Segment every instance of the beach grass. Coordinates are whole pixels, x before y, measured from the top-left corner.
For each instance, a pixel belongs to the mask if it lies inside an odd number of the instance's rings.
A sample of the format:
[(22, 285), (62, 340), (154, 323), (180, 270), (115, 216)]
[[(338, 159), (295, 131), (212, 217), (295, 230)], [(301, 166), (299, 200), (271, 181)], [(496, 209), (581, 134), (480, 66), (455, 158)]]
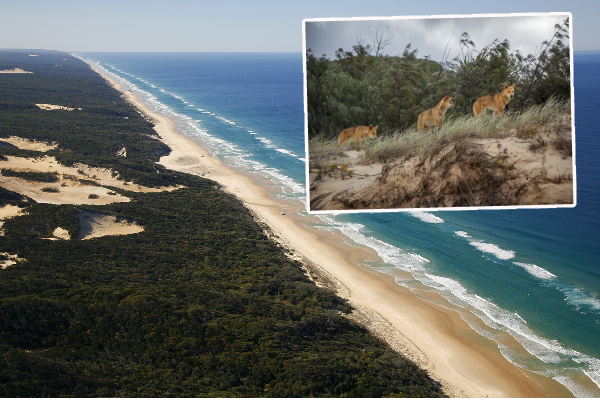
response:
[(330, 140), (322, 136), (318, 136), (309, 140), (310, 158), (310, 167), (323, 170), (328, 167), (327, 162), (332, 158), (344, 156), (345, 150), (349, 148), (349, 146), (339, 147), (337, 140)]
[[(561, 101), (551, 97), (546, 103), (529, 107), (523, 111), (518, 113), (506, 112), (504, 119), (489, 113), (479, 118), (475, 118), (471, 115), (457, 116), (451, 116), (446, 119), (442, 128), (438, 130), (432, 129), (428, 132), (422, 131), (418, 133), (416, 126), (402, 131), (395, 131), (386, 135), (382, 135), (376, 139), (362, 146), (365, 150), (359, 162), (366, 164), (381, 162), (385, 164), (393, 160), (406, 160), (416, 156), (422, 160), (438, 152), (447, 145), (460, 143), (470, 138), (502, 139), (513, 135), (522, 139), (534, 139), (542, 134), (553, 135), (552, 144), (567, 151), (571, 150), (571, 138), (562, 135), (567, 124), (570, 128), (570, 117), (565, 116), (565, 112), (570, 112), (571, 106), (570, 100)], [(326, 165), (326, 160), (341, 154), (345, 151), (350, 149), (350, 145), (339, 147), (336, 140), (317, 137), (309, 141), (309, 156), (311, 165)]]

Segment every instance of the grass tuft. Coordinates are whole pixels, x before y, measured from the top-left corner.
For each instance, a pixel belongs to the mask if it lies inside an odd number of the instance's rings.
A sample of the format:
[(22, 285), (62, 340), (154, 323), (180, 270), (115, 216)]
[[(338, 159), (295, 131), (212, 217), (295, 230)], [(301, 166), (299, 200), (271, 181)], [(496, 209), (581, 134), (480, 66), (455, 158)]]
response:
[[(511, 136), (516, 136), (523, 139), (531, 139), (537, 137), (542, 133), (556, 133), (556, 139), (551, 143), (556, 147), (566, 152), (571, 150), (571, 138), (564, 139), (560, 133), (564, 130), (570, 130), (570, 119), (559, 116), (570, 110), (571, 106), (570, 100), (560, 101), (551, 97), (545, 104), (532, 106), (520, 113), (505, 113), (505, 117), (501, 118), (489, 113), (479, 118), (475, 118), (471, 115), (447, 118), (442, 129), (418, 132), (415, 127), (381, 136), (369, 142), (365, 147), (365, 151), (359, 162), (367, 164), (379, 162), (384, 164), (396, 160), (407, 160), (413, 157), (418, 157), (422, 162), (430, 156), (437, 154), (440, 150), (449, 144), (458, 146), (470, 137), (491, 138), (496, 138), (500, 139)], [(319, 137), (309, 141), (309, 158), (312, 167), (324, 169), (328, 159), (344, 155), (343, 149), (338, 146), (337, 140), (333, 140)]]

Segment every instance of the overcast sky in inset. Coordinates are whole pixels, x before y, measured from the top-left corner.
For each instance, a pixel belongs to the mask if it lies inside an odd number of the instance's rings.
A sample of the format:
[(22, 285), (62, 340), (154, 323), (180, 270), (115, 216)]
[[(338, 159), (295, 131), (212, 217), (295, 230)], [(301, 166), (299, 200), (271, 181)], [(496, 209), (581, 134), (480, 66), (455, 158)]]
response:
[(556, 24), (562, 25), (568, 14), (556, 15), (545, 14), (543, 15), (478, 17), (407, 18), (334, 20), (328, 21), (305, 21), (306, 49), (310, 48), (315, 56), (327, 55), (330, 59), (335, 58), (335, 51), (341, 48), (348, 52), (359, 42), (374, 48), (377, 38), (389, 39), (389, 44), (384, 48), (383, 53), (394, 56), (402, 53), (409, 43), (412, 50), (417, 49), (417, 57), (429, 56), (438, 63), (442, 58), (451, 59), (461, 52), (459, 42), (463, 33), (467, 32), (476, 49), (479, 50), (496, 40), (500, 42), (508, 40), (512, 51), (518, 51), (525, 55), (539, 52), (543, 42), (551, 40), (554, 34)]
[[(600, 50), (598, 22), (600, 18), (600, 0), (511, 0), (493, 1), (471, 0), (450, 1), (446, 0), (305, 0), (291, 1), (269, 0), (69, 0), (0, 0), (0, 49), (44, 49), (76, 52), (303, 52), (303, 19), (330, 18), (415, 16), (526, 13), (571, 12), (573, 16), (573, 47), (575, 51)], [(478, 48), (484, 46), (487, 39), (467, 28)], [(420, 56), (427, 55), (428, 44), (414, 41), (413, 46), (418, 47)], [(525, 35), (518, 25), (505, 28), (507, 33)], [(399, 32), (394, 34), (394, 42), (403, 48), (405, 40)], [(446, 43), (450, 34), (443, 32), (439, 40)], [(366, 31), (363, 39), (373, 40)], [(518, 38), (508, 39), (515, 45)], [(456, 37), (463, 33), (457, 28)]]

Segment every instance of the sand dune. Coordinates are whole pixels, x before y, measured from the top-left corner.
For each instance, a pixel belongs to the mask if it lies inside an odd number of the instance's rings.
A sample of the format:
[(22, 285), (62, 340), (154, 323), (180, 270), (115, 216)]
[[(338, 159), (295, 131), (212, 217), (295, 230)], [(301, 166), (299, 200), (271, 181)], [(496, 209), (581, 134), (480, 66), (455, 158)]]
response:
[(0, 207), (0, 220), (3, 220), (14, 217), (14, 216), (23, 215), (23, 211), (20, 207), (8, 204), (3, 205), (5, 206)]
[(57, 239), (65, 240), (69, 240), (70, 238), (70, 236), (67, 230), (63, 228), (59, 227), (57, 227), (53, 232), (53, 236)]
[(24, 69), (18, 68), (13, 68), (15, 69), (5, 70), (0, 70), (0, 73), (21, 74), (33, 74), (33, 72), (22, 70)]
[(6, 142), (15, 146), (20, 149), (29, 150), (39, 151), (44, 152), (53, 149), (57, 147), (57, 143), (50, 144), (26, 139), (16, 136), (12, 136), (8, 138), (0, 138), (1, 141)]
[(0, 261), (0, 268), (4, 269), (8, 267), (9, 266), (14, 265), (18, 263), (26, 260), (22, 258), (19, 258), (17, 254), (12, 255), (8, 253), (0, 253), (0, 256), (2, 256), (7, 259), (3, 261)]
[(70, 111), (77, 110), (82, 110), (82, 108), (75, 108), (57, 105), (47, 104), (34, 104), (37, 106), (41, 109), (44, 110), (66, 110)]
[[(150, 188), (120, 179), (118, 175), (109, 169), (91, 167), (84, 164), (75, 164), (72, 168), (62, 165), (53, 157), (47, 156), (35, 158), (30, 158), (7, 156), (5, 160), (0, 160), (0, 169), (5, 168), (17, 171), (42, 172), (55, 172), (60, 181), (54, 183), (32, 182), (21, 178), (8, 176), (0, 176), (0, 186), (12, 191), (25, 195), (37, 202), (56, 204), (108, 204), (116, 202), (129, 202), (129, 198), (113, 191), (112, 187), (137, 192), (154, 192), (175, 190), (180, 187)], [(43, 191), (49, 189), (57, 191)]]
[(124, 220), (119, 220), (116, 216), (104, 214), (100, 212), (86, 211), (81, 211), (78, 213), (79, 227), (76, 239), (84, 240), (106, 236), (127, 235), (142, 232), (144, 228), (132, 222)]

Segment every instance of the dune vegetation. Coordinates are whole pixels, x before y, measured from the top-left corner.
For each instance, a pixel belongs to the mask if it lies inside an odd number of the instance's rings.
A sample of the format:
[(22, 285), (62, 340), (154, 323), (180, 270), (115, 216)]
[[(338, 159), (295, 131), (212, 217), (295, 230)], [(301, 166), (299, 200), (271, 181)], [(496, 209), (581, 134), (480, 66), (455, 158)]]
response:
[(307, 75), (308, 134), (310, 139), (320, 136), (332, 138), (348, 127), (364, 125), (379, 126), (378, 137), (404, 132), (416, 124), (419, 114), (435, 105), (446, 95), (451, 96), (455, 107), (446, 114), (446, 118), (473, 115), (472, 106), (480, 96), (501, 92), (505, 83), (515, 84), (515, 97), (508, 103), (508, 109), (514, 113), (520, 113), (534, 105), (542, 105), (551, 97), (560, 102), (569, 100), (571, 91), (570, 72), (570, 50), (568, 33), (569, 23), (568, 18), (561, 25), (557, 25), (553, 36), (541, 44), (538, 53), (526, 55), (511, 50), (509, 42), (496, 40), (478, 49), (471, 36), (465, 31), (460, 38), (460, 53), (452, 60), (447, 54), (439, 63), (426, 57), (419, 58), (418, 49), (413, 49), (409, 43), (401, 55), (388, 55), (385, 51), (386, 46), (392, 38), (379, 35), (371, 46), (361, 39), (350, 51), (340, 49), (333, 55), (316, 56), (308, 48), (306, 65)]

